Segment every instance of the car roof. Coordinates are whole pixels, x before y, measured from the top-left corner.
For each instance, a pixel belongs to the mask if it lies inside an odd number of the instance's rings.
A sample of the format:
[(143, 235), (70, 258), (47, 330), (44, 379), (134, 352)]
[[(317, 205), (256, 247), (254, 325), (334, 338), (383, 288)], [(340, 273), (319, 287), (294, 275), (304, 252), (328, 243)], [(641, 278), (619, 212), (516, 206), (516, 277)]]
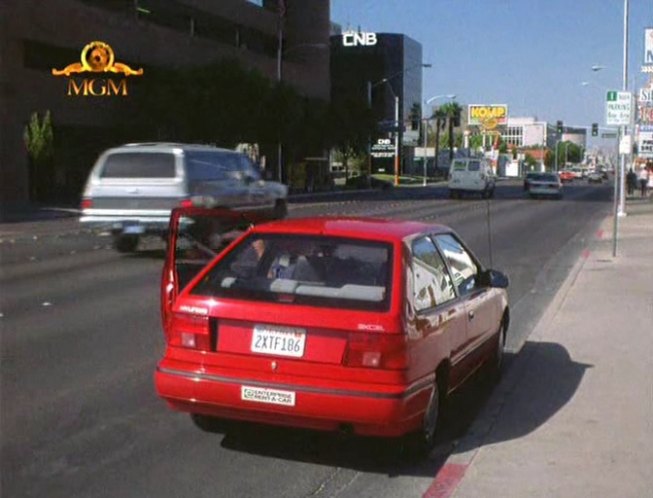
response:
[(387, 241), (400, 241), (407, 237), (424, 233), (448, 233), (452, 231), (449, 227), (437, 224), (429, 224), (420, 222), (390, 219), (361, 217), (311, 217), (307, 218), (286, 219), (254, 226), (251, 230), (254, 233), (279, 233), (336, 236), (370, 240)]
[(204, 151), (225, 152), (237, 154), (240, 153), (234, 150), (205, 144), (194, 144), (170, 142), (146, 142), (142, 143), (129, 143), (116, 147), (107, 150), (106, 153), (112, 153), (133, 152), (137, 151), (144, 152), (171, 152), (175, 150), (190, 151)]

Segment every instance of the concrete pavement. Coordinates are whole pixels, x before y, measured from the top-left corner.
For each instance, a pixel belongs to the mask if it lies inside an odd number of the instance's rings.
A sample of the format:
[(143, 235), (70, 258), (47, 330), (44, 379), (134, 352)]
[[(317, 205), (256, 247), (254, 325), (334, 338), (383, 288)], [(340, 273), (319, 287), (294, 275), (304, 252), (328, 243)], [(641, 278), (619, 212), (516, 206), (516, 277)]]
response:
[(620, 220), (618, 258), (612, 258), (612, 218), (605, 219), (591, 246), (579, 261), (477, 420), (440, 471), (424, 497), (566, 497), (625, 497), (640, 498), (653, 496), (653, 313), (653, 203), (651, 199), (630, 199), (627, 208), (628, 216)]

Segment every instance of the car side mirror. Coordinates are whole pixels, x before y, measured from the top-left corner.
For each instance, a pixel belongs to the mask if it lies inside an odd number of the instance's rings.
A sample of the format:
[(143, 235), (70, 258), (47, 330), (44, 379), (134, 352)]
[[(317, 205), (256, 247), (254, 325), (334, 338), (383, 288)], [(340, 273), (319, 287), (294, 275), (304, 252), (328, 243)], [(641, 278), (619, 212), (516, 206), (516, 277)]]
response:
[(489, 269), (480, 273), (479, 276), (478, 281), (480, 285), (485, 287), (502, 288), (507, 288), (509, 285), (509, 278), (505, 274), (501, 272), (496, 270)]

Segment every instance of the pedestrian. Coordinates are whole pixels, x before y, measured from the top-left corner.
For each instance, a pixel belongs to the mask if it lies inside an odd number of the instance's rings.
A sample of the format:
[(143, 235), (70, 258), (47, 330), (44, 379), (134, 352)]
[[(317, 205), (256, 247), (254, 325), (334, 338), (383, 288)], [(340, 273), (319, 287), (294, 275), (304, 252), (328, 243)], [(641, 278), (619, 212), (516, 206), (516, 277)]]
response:
[(629, 195), (633, 195), (637, 182), (637, 176), (636, 174), (631, 167), (628, 172), (626, 176), (627, 190), (627, 194)]
[(641, 197), (645, 197), (647, 193), (648, 182), (649, 178), (649, 173), (646, 167), (642, 167), (639, 172), (638, 178), (639, 180), (641, 192)]

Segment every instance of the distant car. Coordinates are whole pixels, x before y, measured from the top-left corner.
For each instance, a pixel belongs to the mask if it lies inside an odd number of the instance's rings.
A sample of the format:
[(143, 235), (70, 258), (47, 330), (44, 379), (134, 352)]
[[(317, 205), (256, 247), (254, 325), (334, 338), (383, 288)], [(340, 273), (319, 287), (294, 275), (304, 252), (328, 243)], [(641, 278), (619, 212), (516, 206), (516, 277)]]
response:
[(562, 198), (562, 184), (557, 174), (553, 173), (539, 173), (530, 180), (528, 193), (530, 197), (554, 197), (558, 199)]
[(590, 173), (587, 178), (589, 184), (590, 183), (602, 183), (604, 178), (603, 173), (598, 171), (597, 171)]
[(576, 179), (582, 179), (584, 176), (584, 171), (580, 168), (573, 168), (569, 171), (571, 171)]
[(191, 414), (194, 422), (203, 430), (212, 430), (217, 418), (389, 437), (406, 436), (422, 450), (432, 447), (443, 400), (475, 371), (494, 377), (500, 370), (509, 316), (507, 291), (508, 278), (499, 272), (485, 268), (451, 228), (409, 221), (324, 217), (280, 221), (254, 226), (207, 264), (196, 264), (197, 251), (187, 233), (196, 224), (210, 227), (212, 217), (221, 222), (220, 214), (197, 208), (177, 208), (172, 214), (166, 262), (161, 283), (161, 299), (166, 348), (155, 374), (156, 391), (173, 408)]
[(567, 170), (561, 170), (558, 175), (562, 183), (568, 182), (572, 182), (576, 177), (576, 176), (573, 171)]
[(139, 238), (145, 235), (166, 235), (170, 213), (174, 207), (198, 205), (234, 209), (250, 221), (277, 219), (286, 217), (288, 188), (280, 183), (263, 180), (259, 170), (246, 155), (235, 151), (202, 145), (167, 143), (142, 143), (125, 145), (107, 150), (97, 160), (88, 178), (81, 202), (82, 212), (80, 221), (84, 226), (111, 230), (115, 249), (120, 252), (132, 252), (137, 249)]
[(448, 184), (449, 194), (450, 198), (459, 198), (466, 193), (480, 193), (482, 198), (489, 198), (494, 196), (495, 186), (496, 181), (491, 166), (487, 160), (480, 158), (460, 158), (453, 161), (450, 168)]

